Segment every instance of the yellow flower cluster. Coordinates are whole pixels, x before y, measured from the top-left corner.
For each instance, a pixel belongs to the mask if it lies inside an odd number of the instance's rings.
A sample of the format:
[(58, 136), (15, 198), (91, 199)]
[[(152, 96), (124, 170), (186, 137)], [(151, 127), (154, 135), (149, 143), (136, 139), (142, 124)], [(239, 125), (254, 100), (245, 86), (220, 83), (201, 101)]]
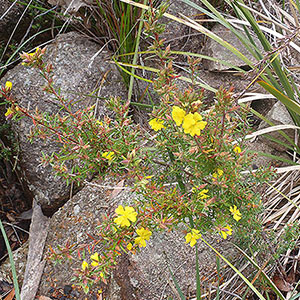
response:
[(7, 80), (5, 84), (5, 88), (7, 91), (11, 90), (12, 86), (12, 82), (8, 81)]
[(134, 243), (140, 247), (146, 247), (146, 240), (149, 240), (152, 234), (153, 233), (149, 230), (142, 227), (142, 228), (136, 230), (136, 232), (138, 236), (139, 237), (135, 238), (135, 242)]
[(136, 213), (133, 207), (125, 206), (125, 208), (121, 205), (119, 205), (117, 209), (115, 211), (119, 216), (114, 219), (114, 222), (118, 225), (122, 227), (129, 227), (130, 225), (130, 221), (133, 222), (137, 221), (136, 220), (137, 212)]
[(196, 135), (200, 135), (201, 130), (203, 130), (207, 124), (207, 122), (206, 121), (202, 121), (202, 117), (198, 112), (185, 114), (187, 113), (184, 110), (177, 106), (173, 106), (172, 115), (172, 117), (178, 127), (182, 124), (182, 128), (183, 128), (185, 133), (191, 135), (192, 137)]
[[(98, 252), (96, 252), (90, 256), (91, 262), (92, 260), (91, 265), (93, 267), (97, 267), (99, 264), (99, 260), (100, 262)], [(88, 267), (89, 269), (89, 265), (85, 260), (82, 262), (82, 266), (81, 266), (83, 271), (85, 271)], [(101, 276), (103, 279), (104, 275), (102, 271), (100, 274), (100, 278)]]
[(165, 122), (161, 119), (160, 119), (155, 118), (151, 120), (150, 119), (149, 124), (153, 130), (158, 131), (164, 128), (165, 128), (164, 123)]
[(233, 207), (230, 207), (230, 212), (232, 213), (233, 217), (236, 221), (239, 221), (241, 218), (241, 214), (239, 210), (237, 208), (235, 204)]
[(224, 171), (218, 168), (217, 167), (216, 173), (215, 171), (212, 175), (213, 180), (215, 180), (223, 176), (224, 172)]
[[(114, 222), (118, 225), (122, 227), (128, 227), (132, 224), (129, 222), (135, 222), (137, 218), (137, 211), (136, 213), (133, 207), (126, 206), (125, 208), (121, 205), (119, 205), (117, 209), (115, 211), (119, 216), (114, 219)], [(146, 243), (150, 238), (152, 234), (153, 233), (149, 230), (142, 227), (136, 230), (137, 237), (135, 238), (134, 243), (135, 244), (140, 247), (146, 247)], [(131, 251), (133, 247), (132, 243), (128, 243), (127, 248), (130, 252)]]
[(190, 233), (187, 234), (185, 238), (186, 240), (186, 244), (190, 243), (190, 246), (193, 247), (197, 242), (197, 240), (201, 238), (201, 235), (199, 230), (193, 229), (192, 229)]
[(229, 235), (232, 235), (233, 230), (232, 229), (229, 225), (227, 225), (224, 227), (219, 229), (219, 234), (221, 235), (223, 239), (227, 239), (228, 234)]
[(102, 155), (102, 157), (103, 157), (110, 161), (114, 158), (114, 152), (110, 152), (112, 151), (108, 152), (104, 152)]

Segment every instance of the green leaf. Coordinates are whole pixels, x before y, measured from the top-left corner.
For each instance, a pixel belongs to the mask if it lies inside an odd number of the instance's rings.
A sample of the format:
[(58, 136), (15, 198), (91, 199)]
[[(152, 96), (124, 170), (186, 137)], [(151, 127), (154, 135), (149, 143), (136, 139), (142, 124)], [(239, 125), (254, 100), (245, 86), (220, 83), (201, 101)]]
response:
[(174, 282), (176, 289), (179, 295), (181, 300), (186, 300), (185, 296), (183, 294), (182, 290), (181, 290), (179, 285), (171, 269), (170, 268), (169, 266), (168, 268)]
[(16, 270), (11, 249), (7, 236), (2, 223), (0, 219), (0, 229), (5, 242), (6, 247), (8, 252), (9, 260), (11, 267), (13, 278), (13, 283), (15, 291), (15, 294), (16, 300), (20, 300), (20, 294), (18, 282), (17, 277)]
[(253, 285), (238, 269), (234, 266), (220, 253), (211, 245), (205, 240), (201, 236), (201, 240), (215, 252), (218, 256), (234, 270), (236, 274), (238, 274), (240, 277), (250, 288), (258, 297), (258, 298), (262, 300), (266, 300), (263, 296)]
[(275, 292), (279, 298), (279, 299), (284, 300), (285, 300), (285, 298), (280, 291), (273, 282), (268, 276), (256, 263), (251, 257), (247, 255), (244, 251), (234, 244), (233, 244), (245, 257), (255, 268), (261, 272), (261, 274), (265, 279), (271, 288), (272, 288), (273, 292)]
[(266, 82), (262, 80), (258, 80), (260, 81), (257, 81), (261, 86), (280, 101), (287, 107), (298, 115), (300, 115), (300, 105), (296, 102), (288, 97), (278, 90), (271, 85)]
[(300, 299), (300, 293), (297, 294), (288, 300), (293, 300)]

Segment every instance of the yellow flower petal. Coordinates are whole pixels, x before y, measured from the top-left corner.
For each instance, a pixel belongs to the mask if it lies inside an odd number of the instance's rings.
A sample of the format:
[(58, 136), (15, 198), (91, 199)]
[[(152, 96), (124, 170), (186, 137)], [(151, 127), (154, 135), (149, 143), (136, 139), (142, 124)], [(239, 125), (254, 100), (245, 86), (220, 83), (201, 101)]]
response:
[(85, 269), (89, 266), (87, 262), (85, 261), (83, 261), (82, 264), (82, 270), (85, 271)]
[(203, 130), (207, 124), (207, 122), (206, 121), (202, 121), (202, 118), (200, 114), (196, 112), (194, 113), (190, 113), (185, 116), (183, 120), (183, 123), (182, 128), (183, 128), (185, 133), (188, 134), (192, 135), (190, 136), (200, 135), (201, 130)]
[(192, 247), (196, 244), (198, 239), (201, 238), (201, 235), (199, 230), (194, 229), (193, 228), (189, 234), (188, 232), (185, 238), (186, 240), (185, 244), (186, 242), (186, 244), (190, 243), (191, 248)]
[(99, 257), (98, 252), (95, 252), (94, 254), (90, 256), (90, 257), (92, 261), (91, 265), (94, 267), (99, 265)]
[(5, 114), (5, 117), (7, 117), (13, 114), (13, 110), (10, 108), (8, 108)]
[(133, 247), (132, 243), (129, 243), (126, 248), (130, 251), (131, 251)]
[(172, 113), (172, 117), (175, 122), (177, 126), (180, 126), (182, 123), (186, 114), (186, 112), (184, 110), (177, 106), (173, 106)]
[(165, 128), (164, 123), (164, 121), (160, 119), (155, 118), (155, 119), (150, 120), (149, 123), (149, 124), (153, 130), (158, 131), (164, 128)]
[(110, 161), (114, 158), (114, 152), (110, 152), (112, 151), (108, 152), (104, 152), (102, 155), (102, 157), (103, 157)]
[(122, 205), (119, 205), (117, 209), (115, 211), (119, 216), (113, 220), (118, 225), (122, 227), (129, 227), (130, 225), (130, 221), (133, 222), (137, 221), (136, 220), (137, 212), (136, 213), (133, 207), (126, 206), (124, 209)]
[(239, 210), (237, 208), (235, 204), (233, 207), (230, 207), (230, 212), (232, 213), (233, 217), (236, 221), (239, 221), (241, 218), (241, 214)]
[(238, 154), (241, 153), (241, 148), (239, 146), (235, 146), (233, 150), (234, 152)]
[(216, 179), (223, 176), (224, 172), (224, 171), (218, 168), (215, 173), (212, 174), (213, 179)]
[(12, 86), (12, 82), (8, 81), (5, 83), (5, 87), (7, 90), (11, 90)]
[(204, 189), (198, 193), (198, 198), (200, 199), (204, 199), (209, 198), (209, 195), (206, 194), (210, 191), (208, 189)]
[(146, 240), (149, 240), (152, 234), (153, 233), (149, 230), (142, 227), (142, 228), (137, 229), (136, 232), (138, 235), (137, 239), (136, 237), (135, 240), (135, 244), (139, 246), (140, 247), (146, 247)]
[(231, 227), (229, 225), (225, 226), (226, 227), (220, 229), (219, 232), (219, 234), (224, 238), (222, 239), (227, 239), (228, 234), (229, 235), (232, 235), (232, 231), (233, 231)]

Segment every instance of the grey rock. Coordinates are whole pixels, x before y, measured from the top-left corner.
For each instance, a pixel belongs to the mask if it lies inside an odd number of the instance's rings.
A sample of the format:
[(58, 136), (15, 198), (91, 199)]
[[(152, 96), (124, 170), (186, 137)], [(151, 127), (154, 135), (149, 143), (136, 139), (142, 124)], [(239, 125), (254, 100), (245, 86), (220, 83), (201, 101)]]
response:
[[(183, 291), (195, 292), (195, 249), (185, 244), (184, 232), (179, 230), (169, 233), (161, 232), (153, 233), (146, 247), (134, 255), (122, 255), (113, 273), (108, 285), (103, 288), (109, 300), (124, 299), (154, 300), (165, 299), (169, 296), (175, 297), (174, 286), (168, 266), (172, 269)], [(138, 197), (127, 189), (112, 198), (106, 189), (93, 186), (86, 186), (53, 215), (51, 220), (49, 234), (46, 243), (46, 249), (50, 247), (57, 250), (57, 246), (72, 245), (76, 248), (80, 245), (88, 245), (91, 241), (86, 233), (97, 239), (98, 233), (96, 227), (101, 221), (102, 214), (113, 214), (115, 209), (120, 203), (129, 205)], [(76, 259), (71, 262), (67, 260), (55, 265), (51, 262), (47, 262), (41, 282), (39, 294), (48, 296), (51, 285), (58, 288), (70, 283), (75, 269), (81, 268), (81, 261), (77, 259), (77, 252), (72, 256)], [(199, 256), (201, 276), (206, 276), (215, 271), (215, 254), (203, 243), (199, 243)], [(233, 256), (231, 245), (217, 236), (213, 238), (207, 238), (217, 249), (228, 256)], [(100, 186), (113, 186), (117, 184), (108, 179)], [(93, 252), (101, 253), (101, 244), (96, 244)], [(79, 206), (82, 214), (76, 216), (73, 210)], [(100, 288), (97, 284), (93, 289), (95, 291)], [(49, 252), (44, 255), (48, 256)]]
[(92, 0), (83, 0), (85, 1), (79, 0), (48, 0), (48, 3), (51, 5), (57, 5), (62, 6), (65, 11), (64, 10), (65, 15), (67, 12), (72, 13), (74, 13), (78, 11), (80, 7), (84, 6), (88, 6), (92, 4), (93, 3)]
[[(14, 261), (17, 274), (19, 286), (23, 285), (22, 284), (25, 272), (26, 264), (26, 260), (28, 252), (28, 242), (24, 243), (21, 247), (14, 251), (13, 252), (13, 259)], [(0, 272), (0, 281), (4, 280), (10, 283), (13, 283), (13, 278), (11, 266), (9, 259), (8, 257), (1, 265)]]
[[(45, 60), (52, 63), (54, 68), (54, 86), (61, 91), (61, 95), (67, 99), (74, 101), (73, 110), (75, 111), (97, 103), (97, 118), (109, 113), (105, 108), (102, 100), (98, 102), (95, 98), (87, 96), (93, 92), (98, 96), (108, 98), (112, 96), (126, 97), (126, 93), (122, 80), (115, 66), (109, 63), (109, 53), (103, 51), (97, 54), (99, 50), (100, 46), (77, 33), (70, 32), (70, 33), (59, 35), (56, 41), (47, 47), (47, 54)], [(70, 189), (62, 179), (54, 176), (51, 167), (45, 167), (41, 165), (41, 156), (42, 152), (49, 154), (58, 151), (59, 147), (58, 143), (47, 140), (43, 141), (36, 138), (31, 144), (27, 137), (30, 129), (33, 125), (29, 118), (24, 118), (18, 123), (12, 122), (13, 129), (17, 134), (19, 142), (21, 155), (20, 165), (22, 168), (30, 189), (38, 203), (41, 204), (43, 211), (46, 215), (50, 215), (56, 211), (70, 196)], [(57, 113), (61, 107), (54, 98), (42, 90), (45, 82), (38, 73), (36, 69), (25, 67), (20, 64), (12, 70), (8, 72), (3, 79), (3, 84), (7, 80), (13, 82), (12, 95), (22, 107), (33, 109), (37, 108), (41, 111), (52, 113)], [(106, 80), (102, 79), (107, 75)]]
[[(203, 51), (205, 55), (218, 59), (222, 60), (234, 66), (241, 67), (247, 65), (247, 64), (235, 55), (229, 50), (224, 47), (212, 39), (209, 38), (206, 43)], [(216, 24), (211, 31), (233, 46), (249, 59), (252, 62), (256, 62), (255, 58), (254, 58), (236, 36), (227, 28), (220, 24)], [(215, 61), (211, 61), (205, 60), (205, 67), (211, 71), (221, 71), (228, 70), (230, 67)], [(256, 45), (261, 49), (260, 43), (258, 39), (253, 35), (253, 39)]]
[(282, 158), (290, 160), (292, 158), (286, 153), (277, 151), (274, 147), (269, 146), (266, 140), (268, 139), (259, 138), (254, 141), (248, 141), (246, 142), (246, 146), (247, 150), (253, 151), (257, 155), (253, 158), (252, 163), (252, 168), (255, 169), (258, 167), (267, 168), (268, 166), (272, 166), (281, 167), (289, 165), (287, 162), (283, 162), (276, 159), (258, 154), (258, 152), (269, 154), (276, 156), (282, 157)]
[[(186, 51), (199, 53), (203, 45), (204, 35), (198, 31), (193, 29), (188, 26), (173, 20), (163, 17), (161, 22), (166, 23), (165, 32), (159, 37), (165, 39), (165, 45), (171, 45), (171, 50)], [(194, 19), (196, 15), (197, 15), (201, 12), (193, 7), (187, 4), (182, 1), (171, 1), (169, 6), (167, 12), (168, 13), (177, 17), (182, 18), (182, 14), (183, 15), (189, 18)], [(201, 1), (199, 0), (192, 1), (197, 5), (201, 6)]]
[[(294, 123), (288, 111), (284, 105), (279, 101), (277, 101), (272, 108), (265, 117), (275, 125), (294, 125)], [(272, 148), (279, 152), (285, 152), (287, 149), (285, 145), (289, 144), (287, 140), (277, 131), (275, 131), (267, 134), (274, 138), (284, 143), (284, 145), (282, 145), (271, 140), (264, 136), (260, 136), (259, 139)], [(281, 130), (286, 134), (294, 141), (295, 137), (295, 130), (293, 129), (284, 129), (286, 130)], [(268, 123), (262, 122), (259, 127), (259, 129), (263, 129), (269, 127)]]

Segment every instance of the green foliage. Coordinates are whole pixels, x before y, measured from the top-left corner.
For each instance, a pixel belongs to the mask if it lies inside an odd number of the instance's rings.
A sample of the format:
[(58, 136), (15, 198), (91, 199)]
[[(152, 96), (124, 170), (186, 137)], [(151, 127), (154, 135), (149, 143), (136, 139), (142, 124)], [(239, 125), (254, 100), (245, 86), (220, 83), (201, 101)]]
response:
[[(118, 98), (111, 98), (106, 104), (114, 113), (114, 118), (105, 117), (101, 120), (95, 119), (94, 105), (74, 112), (68, 100), (63, 98), (55, 89), (51, 64), (45, 64), (43, 60), (45, 49), (38, 49), (33, 53), (25, 53), (21, 55), (24, 64), (39, 70), (46, 83), (44, 90), (56, 98), (61, 104), (61, 111), (53, 116), (37, 110), (33, 112), (19, 106), (16, 100), (9, 96), (10, 89), (3, 88), (2, 93), (10, 105), (7, 115), (17, 118), (22, 116), (31, 118), (35, 126), (30, 134), (32, 138), (52, 139), (62, 145), (59, 151), (43, 158), (44, 164), (51, 164), (57, 175), (64, 177), (68, 183), (73, 182), (80, 183), (94, 176), (103, 177), (107, 174), (118, 177), (125, 177), (135, 193), (139, 195), (133, 203), (121, 205), (115, 210), (115, 214), (103, 215), (103, 220), (98, 228), (100, 237), (96, 242), (102, 245), (101, 256), (96, 252), (89, 257), (83, 257), (81, 268), (76, 271), (76, 281), (87, 294), (94, 281), (106, 281), (122, 252), (133, 253), (145, 247), (153, 232), (164, 230), (182, 230), (187, 243), (192, 247), (200, 240), (204, 242), (234, 270), (260, 298), (264, 299), (261, 293), (221, 254), (202, 238), (203, 233), (217, 233), (224, 239), (233, 234), (244, 248), (255, 242), (258, 248), (263, 244), (263, 230), (259, 216), (262, 210), (261, 198), (257, 191), (257, 187), (272, 176), (271, 170), (258, 169), (255, 173), (251, 168), (252, 156), (245, 151), (244, 138), (248, 131), (246, 118), (248, 111), (240, 107), (232, 97), (232, 90), (219, 89), (215, 97), (215, 105), (208, 107), (203, 104), (204, 91), (198, 88), (195, 77), (200, 60), (188, 58), (192, 76), (189, 86), (183, 90), (179, 89), (169, 46), (165, 47), (159, 37), (162, 29), (157, 22), (166, 9), (163, 5), (160, 10), (149, 10), (145, 17), (145, 26), (147, 33), (153, 37), (153, 49), (161, 64), (153, 85), (160, 98), (160, 104), (152, 110), (149, 123), (152, 131), (148, 131), (134, 123), (130, 115), (130, 102), (124, 103)], [(70, 260), (73, 250), (67, 246), (51, 250), (51, 257), (58, 261), (66, 257)], [(196, 283), (200, 286), (198, 274)]]
[[(218, 232), (222, 238), (239, 232), (243, 238), (249, 238), (249, 231), (258, 230), (252, 233), (256, 240), (259, 236), (259, 214), (261, 207), (260, 195), (256, 193), (256, 186), (270, 177), (270, 171), (259, 170), (255, 173), (251, 172), (251, 158), (244, 150), (244, 137), (247, 132), (246, 116), (248, 112), (237, 105), (232, 98), (232, 92), (221, 89), (216, 94), (214, 107), (207, 107), (203, 104), (204, 92), (192, 84), (181, 92), (177, 87), (169, 48), (162, 50), (163, 44), (155, 34), (157, 52), (161, 66), (154, 86), (162, 102), (151, 112), (149, 124), (154, 131), (149, 133), (133, 122), (129, 113), (129, 102), (122, 104), (120, 99), (112, 98), (107, 103), (108, 107), (115, 112), (114, 119), (106, 117), (100, 121), (94, 118), (94, 106), (88, 107), (74, 113), (68, 101), (60, 96), (55, 90), (51, 65), (43, 62), (44, 49), (38, 49), (32, 54), (22, 54), (23, 64), (39, 69), (46, 82), (44, 90), (53, 95), (62, 104), (59, 114), (52, 115), (37, 111), (31, 112), (18, 105), (16, 101), (9, 96), (10, 89), (4, 88), (2, 94), (10, 102), (9, 115), (30, 117), (35, 125), (30, 136), (56, 140), (61, 146), (60, 150), (50, 156), (44, 156), (44, 162), (51, 164), (57, 174), (64, 177), (69, 182), (81, 182), (93, 176), (125, 176), (133, 186), (133, 191), (140, 195), (131, 206), (119, 206), (116, 210), (116, 218), (111, 215), (103, 216), (103, 221), (99, 227), (100, 240), (103, 250), (95, 265), (84, 262), (81, 269), (77, 273), (77, 280), (87, 292), (95, 279), (105, 281), (121, 252), (134, 252), (145, 246), (154, 231), (179, 229), (185, 224), (186, 243), (194, 246), (203, 233)], [(53, 249), (52, 255), (58, 260), (70, 250), (57, 252)], [(194, 74), (197, 68), (197, 61), (189, 58), (188, 62)], [(253, 241), (251, 236), (247, 243)]]
[(8, 252), (9, 260), (11, 267), (13, 278), (13, 283), (15, 291), (15, 294), (16, 300), (20, 300), (20, 293), (17, 276), (15, 265), (11, 248), (9, 242), (9, 241), (4, 228), (1, 219), (0, 222), (0, 231), (4, 239), (5, 244)]
[[(288, 109), (296, 125), (300, 126), (299, 107), (298, 100), (299, 94), (292, 75), (283, 62), (279, 55), (285, 51), (290, 43), (293, 42), (298, 34), (298, 28), (291, 26), (287, 26), (285, 22), (279, 23), (272, 19), (265, 16), (265, 20), (274, 26), (269, 31), (271, 38), (281, 36), (281, 42), (279, 46), (274, 49), (265, 33), (266, 29), (256, 20), (262, 16), (256, 9), (248, 6), (242, 0), (226, 1), (227, 5), (233, 10), (235, 19), (234, 21), (228, 19), (220, 12), (207, 0), (200, 0), (205, 7), (204, 8), (189, 0), (182, 0), (186, 3), (204, 13), (217, 22), (223, 25), (235, 35), (249, 52), (257, 61), (256, 65), (252, 63), (249, 57), (241, 53), (231, 45), (218, 36), (207, 30), (203, 30), (200, 24), (198, 30), (222, 45), (246, 63), (252, 69), (253, 79), (252, 84), (256, 79), (261, 79), (260, 83), (267, 91), (276, 96), (278, 100), (282, 102)], [(244, 32), (239, 31), (235, 28), (234, 24), (236, 20), (244, 22), (243, 28)], [(297, 23), (295, 8), (291, 2), (292, 15), (286, 15), (286, 18), (294, 19), (296, 25)], [(263, 49), (262, 51), (254, 42), (250, 34), (255, 34), (259, 40)], [(283, 27), (289, 33), (284, 36), (282, 32)]]

